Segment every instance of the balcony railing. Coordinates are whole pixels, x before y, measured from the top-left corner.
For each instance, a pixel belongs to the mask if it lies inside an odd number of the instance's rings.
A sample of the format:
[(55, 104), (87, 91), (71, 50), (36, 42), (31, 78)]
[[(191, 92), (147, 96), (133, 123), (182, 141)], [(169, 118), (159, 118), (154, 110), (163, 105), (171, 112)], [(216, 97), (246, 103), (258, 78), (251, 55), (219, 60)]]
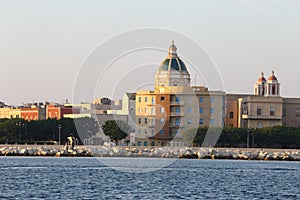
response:
[(156, 104), (157, 103), (153, 102), (149, 101), (151, 102), (146, 102), (146, 105), (149, 106), (155, 106)]
[(171, 122), (170, 127), (175, 128), (179, 128), (184, 126), (181, 124), (172, 123)]
[(184, 113), (182, 112), (172, 112), (171, 111), (170, 116), (184, 116)]
[(172, 106), (180, 106), (184, 105), (184, 102), (177, 102), (171, 101), (170, 104)]
[(156, 127), (154, 123), (151, 123), (147, 125), (149, 126), (147, 127), (151, 128), (155, 128)]
[(154, 117), (155, 115), (155, 113), (148, 113), (147, 116), (150, 117)]
[(278, 120), (282, 119), (282, 116), (278, 115), (254, 115), (242, 114), (242, 119), (273, 119)]

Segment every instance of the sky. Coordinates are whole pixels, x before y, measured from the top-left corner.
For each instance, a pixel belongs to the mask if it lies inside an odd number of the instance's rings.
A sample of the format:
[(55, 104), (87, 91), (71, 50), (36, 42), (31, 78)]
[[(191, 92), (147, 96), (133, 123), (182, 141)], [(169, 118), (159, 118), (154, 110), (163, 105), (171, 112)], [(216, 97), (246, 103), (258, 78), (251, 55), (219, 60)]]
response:
[[(180, 1), (176, 0), (150, 1), (131, 0), (127, 1), (81, 0), (29, 0), (25, 1), (3, 0), (0, 7), (0, 101), (13, 105), (35, 101), (53, 101), (61, 103), (65, 98), (72, 102), (74, 86), (83, 65), (93, 51), (106, 41), (126, 31), (148, 27), (153, 27), (178, 32), (192, 39), (203, 47), (216, 66), (222, 78), (226, 92), (231, 93), (253, 93), (253, 86), (263, 71), (267, 78), (273, 69), (281, 84), (281, 95), (287, 97), (300, 97), (300, 89), (299, 70), (300, 62), (299, 56), (300, 48), (300, 1), (287, 0), (237, 0), (219, 1), (215, 0), (203, 1)], [(160, 54), (153, 56), (157, 61), (152, 61), (151, 67), (157, 68), (164, 56)], [(110, 96), (104, 84), (103, 88), (95, 93), (96, 97)], [(163, 45), (167, 49), (172, 38)], [(149, 78), (154, 79), (155, 69), (153, 74), (149, 73)], [(107, 77), (113, 77), (115, 73), (108, 73)], [(176, 43), (180, 44), (179, 38), (174, 38)], [(143, 59), (142, 55), (131, 59)], [(115, 97), (122, 97), (121, 91)], [(93, 100), (82, 97), (83, 101)], [(107, 52), (115, 50), (107, 48)], [(181, 47), (177, 45), (179, 53)], [(184, 48), (180, 51), (184, 55)]]

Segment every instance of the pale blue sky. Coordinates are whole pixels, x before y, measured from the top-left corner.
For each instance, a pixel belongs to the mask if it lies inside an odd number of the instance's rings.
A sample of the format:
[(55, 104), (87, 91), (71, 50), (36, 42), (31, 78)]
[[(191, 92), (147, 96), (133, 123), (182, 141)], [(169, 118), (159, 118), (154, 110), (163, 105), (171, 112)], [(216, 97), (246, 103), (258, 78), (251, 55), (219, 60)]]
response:
[[(35, 100), (60, 102), (65, 99), (71, 99), (74, 81), (82, 63), (92, 50), (107, 39), (122, 32), (143, 27), (154, 27), (175, 30), (192, 38), (203, 46), (218, 67), (223, 78), (226, 91), (237, 93), (252, 93), (254, 84), (263, 70), (267, 77), (273, 69), (281, 83), (282, 96), (300, 96), (300, 88), (299, 71), (300, 61), (299, 57), (300, 47), (300, 1), (270, 1), (247, 1), (243, 0), (229, 1), (178, 1), (174, 0), (156, 1), (99, 1), (69, 0), (21, 1), (8, 0), (0, 2), (0, 63), (1, 75), (0, 82), (1, 100), (9, 104), (18, 104)], [(165, 41), (167, 49), (169, 41)], [(106, 95), (104, 91), (99, 97)], [(160, 58), (157, 63), (161, 62)]]

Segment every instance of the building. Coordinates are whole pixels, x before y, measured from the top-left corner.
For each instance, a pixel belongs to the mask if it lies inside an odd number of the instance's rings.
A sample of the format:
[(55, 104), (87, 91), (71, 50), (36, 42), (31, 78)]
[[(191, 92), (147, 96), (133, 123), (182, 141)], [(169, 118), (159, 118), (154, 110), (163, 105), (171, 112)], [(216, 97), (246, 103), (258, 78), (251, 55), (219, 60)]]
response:
[(256, 128), (269, 127), (281, 125), (286, 126), (300, 126), (300, 98), (285, 98), (280, 96), (280, 83), (275, 75), (273, 70), (267, 80), (264, 76), (264, 73), (261, 73), (261, 75), (257, 81), (254, 86), (254, 94), (251, 95), (247, 94), (226, 94), (226, 114), (225, 125), (227, 126), (245, 128)]
[(54, 105), (47, 105), (46, 108), (46, 119), (59, 119), (64, 118), (70, 115), (73, 115), (80, 114), (80, 109), (75, 107), (70, 106)]
[(13, 107), (3, 106), (5, 107), (1, 107), (0, 110), (0, 117), (1, 119), (6, 118), (8, 119), (19, 118), (21, 117), (21, 109), (19, 108)]
[(209, 91), (208, 88), (201, 86), (190, 86), (190, 75), (186, 66), (177, 53), (177, 49), (173, 41), (169, 48), (169, 52), (167, 56), (161, 63), (155, 75), (155, 79), (154, 90), (137, 91), (136, 96), (136, 107), (135, 145), (140, 146), (164, 146), (168, 145), (175, 146), (189, 145), (191, 141), (190, 132), (195, 132), (198, 126), (221, 126), (224, 124), (225, 108), (225, 92), (221, 91)]

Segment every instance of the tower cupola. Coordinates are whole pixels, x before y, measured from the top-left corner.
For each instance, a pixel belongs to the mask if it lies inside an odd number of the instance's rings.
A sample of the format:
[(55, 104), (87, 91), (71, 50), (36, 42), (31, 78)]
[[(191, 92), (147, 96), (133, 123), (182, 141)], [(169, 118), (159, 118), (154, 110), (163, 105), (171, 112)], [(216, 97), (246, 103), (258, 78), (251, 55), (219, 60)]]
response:
[(155, 87), (162, 86), (190, 86), (190, 75), (184, 63), (179, 57), (177, 53), (177, 48), (175, 45), (173, 39), (172, 42), (170, 46), (169, 45), (168, 53), (167, 57), (162, 61), (157, 72), (155, 76)]

